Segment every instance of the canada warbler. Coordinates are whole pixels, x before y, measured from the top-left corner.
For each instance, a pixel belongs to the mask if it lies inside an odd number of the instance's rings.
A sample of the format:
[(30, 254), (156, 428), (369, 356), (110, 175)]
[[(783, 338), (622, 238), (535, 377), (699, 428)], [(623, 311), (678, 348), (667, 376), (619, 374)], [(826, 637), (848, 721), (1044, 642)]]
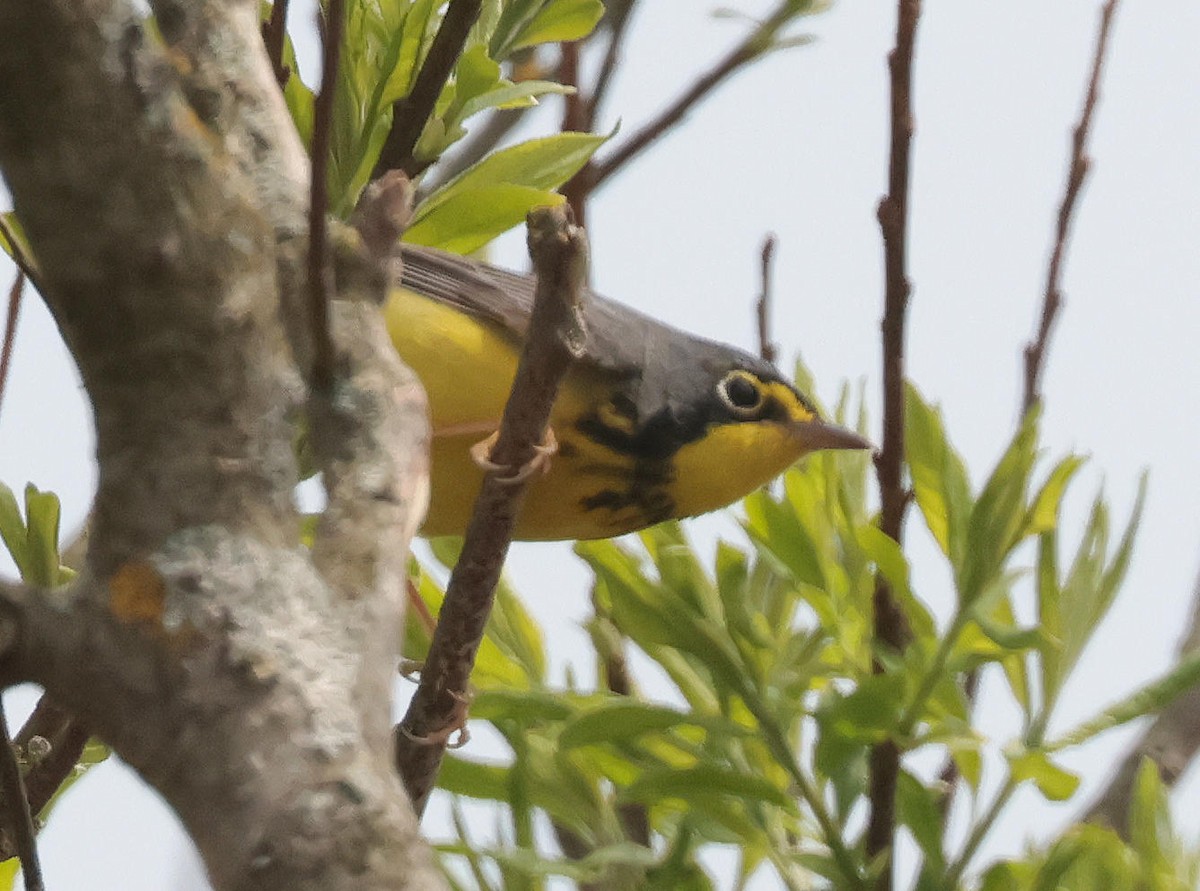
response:
[[(822, 421), (814, 406), (769, 364), (736, 348), (686, 334), (615, 302), (590, 294), (586, 309), (588, 346), (567, 375), (551, 414), (550, 429), (558, 447), (546, 474), (531, 481), (514, 536), (520, 539), (590, 539), (617, 536), (667, 519), (693, 516), (727, 505), (772, 479), (806, 453), (820, 449), (865, 449), (870, 444), (856, 433)], [(497, 429), (513, 378), (532, 307), (535, 280), (440, 251), (404, 244), (402, 279), (386, 305), (388, 327), (397, 350), (423, 381), (429, 399), (433, 430), (430, 508), (421, 533), (434, 536), (464, 533), (483, 476), (471, 448)]]

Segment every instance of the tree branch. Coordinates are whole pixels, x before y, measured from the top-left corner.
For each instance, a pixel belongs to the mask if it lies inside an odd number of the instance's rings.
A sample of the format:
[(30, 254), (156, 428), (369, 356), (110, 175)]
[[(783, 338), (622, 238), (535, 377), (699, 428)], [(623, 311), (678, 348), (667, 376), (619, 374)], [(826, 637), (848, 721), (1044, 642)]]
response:
[(352, 237), (335, 254), (339, 295), (350, 299), (332, 320), (339, 352), (331, 394), (309, 394), (314, 453), (329, 485), (329, 510), (311, 555), (301, 547), (292, 494), (296, 478), (289, 414), (299, 397), (307, 334), (285, 329), (301, 272), (308, 167), (289, 123), (261, 42), (257, 4), (248, 0), (161, 0), (153, 6), (165, 46), (145, 33), (139, 14), (124, 0), (48, 0), (35, 4), (0, 2), (0, 164), (43, 275), (45, 297), (75, 358), (93, 405), (100, 475), (86, 565), (73, 586), (52, 596), (9, 586), (0, 591), (0, 682), (33, 680), (98, 733), (172, 805), (194, 838), (218, 890), (252, 887), (322, 891), (444, 888), (394, 773), (387, 708), (403, 605), (399, 587), (409, 535), (419, 521), (426, 430), (418, 386), (393, 355), (376, 306), (387, 292), (385, 275)]
[[(904, 516), (909, 499), (903, 478), (905, 445), (904, 378), (905, 325), (911, 287), (906, 268), (910, 153), (914, 124), (912, 108), (912, 68), (917, 27), (920, 15), (920, 0), (898, 0), (896, 45), (889, 55), (891, 110), (891, 135), (888, 190), (878, 209), (885, 259), (885, 308), (882, 323), (883, 367), (883, 446), (875, 461), (881, 500), (880, 530), (897, 542), (901, 540)], [(868, 862), (883, 854), (887, 861), (876, 882), (877, 891), (891, 891), (894, 879), (891, 851), (895, 834), (895, 799), (899, 765), (899, 750), (895, 741), (888, 740), (872, 748), (870, 759), (870, 815), (864, 841)], [(912, 634), (884, 576), (877, 573), (874, 594), (874, 634), (877, 646), (900, 652)], [(883, 666), (876, 659), (873, 670), (883, 672)]]
[(620, 65), (622, 50), (636, 0), (606, 0), (603, 24), (609, 35), (604, 57), (587, 99), (589, 123), (589, 130), (593, 127), (597, 116), (607, 96), (613, 77)]
[(772, 264), (777, 242), (776, 236), (772, 233), (765, 237), (761, 248), (760, 265), (760, 274), (761, 288), (760, 295), (756, 303), (756, 316), (759, 344), (760, 358), (774, 365), (777, 357), (777, 346), (772, 341), (770, 333), (770, 312), (772, 292)]
[[(1084, 180), (1090, 168), (1090, 160), (1085, 152), (1092, 118), (1099, 98), (1099, 85), (1108, 44), (1111, 23), (1116, 7), (1116, 0), (1109, 0), (1102, 9), (1087, 87), (1080, 119), (1073, 130), (1072, 151), (1064, 193), (1060, 206), (1037, 334), (1024, 350), (1024, 379), (1022, 393), (1021, 418), (1042, 401), (1040, 379), (1048, 354), (1049, 340), (1053, 325), (1062, 306), (1061, 277), (1071, 223)], [(959, 776), (958, 766), (952, 757), (948, 757), (939, 775), (939, 779), (945, 791), (940, 797), (939, 803), (943, 824), (948, 817)], [(979, 668), (967, 673), (962, 683), (967, 702), (974, 703), (979, 683)]]
[(1024, 355), (1025, 367), (1022, 409), (1024, 415), (1041, 400), (1040, 381), (1044, 366), (1047, 347), (1054, 323), (1063, 303), (1061, 287), (1062, 270), (1075, 209), (1085, 180), (1092, 164), (1087, 152), (1087, 143), (1099, 94), (1099, 88), (1112, 22), (1118, 0), (1108, 0), (1102, 7), (1090, 75), (1081, 116), (1072, 134), (1072, 149), (1066, 185), (1056, 220), (1055, 239), (1048, 270), (1041, 316), (1036, 336), (1026, 347)]
[(13, 840), (13, 845), (20, 859), (26, 891), (44, 891), (44, 887), (36, 843), (36, 832), (20, 768), (8, 729), (7, 719), (2, 700), (0, 700), (0, 787), (7, 826)]
[[(418, 814), (422, 811), (435, 781), (448, 737), (462, 725), (470, 674), (492, 605), (494, 593), (526, 485), (491, 474), (486, 475), (465, 538), (462, 552), (452, 573), (419, 687), (395, 736), (397, 765)], [(581, 353), (585, 338), (582, 303), (588, 251), (583, 231), (571, 224), (564, 208), (537, 209), (528, 218), (528, 246), (538, 280), (529, 332), (490, 459), (503, 468), (524, 468), (535, 458), (535, 446), (544, 440), (549, 414), (560, 383), (575, 358)]]
[[(1156, 764), (1164, 784), (1169, 788), (1174, 787), (1200, 750), (1200, 687), (1194, 687), (1164, 707), (1130, 749), (1105, 788), (1086, 812), (1085, 820), (1111, 826), (1127, 839), (1129, 834), (1129, 812), (1134, 782), (1142, 761), (1148, 757)], [(1178, 660), (1200, 649), (1200, 576), (1198, 576), (1192, 593), (1192, 612), (1189, 625), (1177, 649)]]
[(480, 14), (482, 0), (450, 0), (434, 40), (408, 95), (393, 104), (393, 121), (374, 171), (373, 179), (392, 169), (401, 170), (412, 179), (427, 166), (414, 157), (415, 148), (439, 96), (461, 54), (470, 31)]

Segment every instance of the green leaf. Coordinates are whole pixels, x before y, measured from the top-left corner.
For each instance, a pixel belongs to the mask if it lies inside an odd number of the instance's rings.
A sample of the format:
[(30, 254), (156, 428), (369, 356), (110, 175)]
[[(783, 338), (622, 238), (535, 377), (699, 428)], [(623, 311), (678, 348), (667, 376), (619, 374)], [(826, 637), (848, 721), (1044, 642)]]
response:
[(509, 722), (524, 728), (547, 723), (564, 721), (575, 715), (575, 706), (562, 695), (543, 691), (491, 689), (478, 693), (471, 703), (471, 716), (498, 724)]
[(1045, 750), (1023, 750), (1018, 753), (1009, 755), (1009, 762), (1012, 778), (1019, 783), (1030, 779), (1045, 798), (1051, 801), (1067, 801), (1078, 788), (1080, 780), (1078, 776), (1053, 762)]
[(1057, 527), (1060, 506), (1068, 486), (1079, 469), (1085, 464), (1087, 459), (1081, 456), (1069, 455), (1056, 464), (1034, 498), (1025, 520), (1025, 535), (1037, 535), (1051, 530)]
[(642, 736), (683, 727), (693, 727), (721, 732), (727, 735), (745, 735), (749, 731), (723, 718), (716, 716), (701, 716), (665, 707), (623, 698), (609, 701), (576, 717), (565, 726), (558, 739), (559, 745), (564, 749), (593, 745), (615, 745), (635, 740)]
[(960, 570), (956, 575), (960, 601), (967, 606), (984, 591), (1001, 571), (1005, 559), (1019, 541), (1025, 516), (1025, 495), (1035, 459), (1039, 412), (1035, 408), (1029, 414), (990, 476), (970, 513), (966, 534), (966, 545)]
[(922, 783), (907, 770), (902, 770), (897, 778), (896, 797), (897, 818), (899, 822), (908, 827), (921, 850), (930, 863), (939, 868), (944, 864), (942, 818), (937, 794)]
[(437, 782), (438, 787), (454, 794), (473, 798), (506, 801), (509, 793), (509, 768), (470, 761), (448, 751), (443, 762)]
[(1127, 571), (1145, 500), (1147, 479), (1143, 474), (1130, 518), (1112, 557), (1108, 559), (1109, 511), (1102, 496), (1097, 496), (1081, 541), (1066, 579), (1060, 585), (1057, 581), (1056, 535), (1043, 532), (1039, 557), (1039, 614), (1047, 635), (1047, 642), (1042, 651), (1043, 688), (1046, 704), (1053, 706), (1061, 689), (1100, 622), (1106, 614)]
[(60, 583), (58, 544), (61, 512), (60, 502), (54, 493), (42, 492), (30, 483), (25, 490), (28, 555), (30, 574), (24, 579), (29, 583), (43, 587), (51, 587)]
[(666, 769), (648, 770), (636, 781), (620, 793), (623, 800), (656, 803), (661, 800), (674, 798), (698, 806), (707, 799), (723, 797), (767, 803), (786, 809), (794, 808), (794, 802), (784, 790), (762, 777), (711, 764), (703, 764), (687, 769)]
[(24, 580), (32, 570), (30, 566), (32, 559), (28, 553), (27, 537), (25, 523), (16, 499), (11, 489), (0, 482), (0, 535), (20, 575)]
[(916, 387), (909, 383), (906, 387), (906, 421), (905, 442), (915, 500), (934, 539), (956, 568), (961, 565), (966, 527), (972, 508), (969, 480), (962, 459), (949, 443), (940, 411), (924, 401)]
[(1182, 695), (1194, 689), (1200, 682), (1200, 651), (1194, 651), (1185, 657), (1165, 675), (1145, 685), (1107, 708), (1097, 716), (1084, 722), (1060, 736), (1045, 747), (1050, 752), (1080, 745), (1109, 730), (1161, 710)]
[(599, 0), (558, 0), (544, 6), (522, 30), (514, 43), (514, 50), (539, 44), (580, 40), (591, 32), (604, 14), (604, 4)]
[(18, 248), (24, 257), (32, 261), (34, 256), (22, 226), (14, 211), (0, 213), (6, 223), (8, 230), (12, 234), (15, 245), (11, 244), (4, 233), (0, 230), (0, 248), (11, 258), (15, 260)]
[(9, 552), (23, 580), (30, 585), (47, 588), (63, 584), (71, 577), (71, 571), (61, 568), (58, 546), (61, 507), (56, 494), (40, 491), (30, 483), (25, 490), (25, 517), (23, 518), (13, 492), (0, 482), (0, 536)]
[(910, 586), (910, 568), (907, 558), (899, 544), (874, 524), (859, 526), (855, 531), (859, 545), (876, 566), (890, 587), (896, 600), (901, 604), (917, 642), (930, 642), (937, 636), (937, 628), (931, 613), (914, 594)]
[(502, 82), (496, 88), (475, 97), (464, 103), (458, 119), (464, 121), (476, 114), (489, 109), (509, 109), (529, 107), (537, 104), (537, 99), (544, 95), (568, 95), (575, 92), (574, 88), (553, 82), (540, 80), (527, 80), (516, 83)]
[(467, 254), (478, 250), (500, 235), (523, 222), (533, 208), (561, 204), (564, 199), (555, 193), (518, 185), (498, 184), (458, 192), (414, 224), (405, 233), (404, 240), (410, 243), (440, 248), (454, 253)]
[(519, 186), (543, 191), (556, 189), (572, 177), (609, 137), (578, 133), (561, 133), (553, 136), (530, 140), (491, 154), (440, 188), (421, 203), (415, 210), (413, 225), (417, 225), (442, 205), (462, 193), (499, 185)]

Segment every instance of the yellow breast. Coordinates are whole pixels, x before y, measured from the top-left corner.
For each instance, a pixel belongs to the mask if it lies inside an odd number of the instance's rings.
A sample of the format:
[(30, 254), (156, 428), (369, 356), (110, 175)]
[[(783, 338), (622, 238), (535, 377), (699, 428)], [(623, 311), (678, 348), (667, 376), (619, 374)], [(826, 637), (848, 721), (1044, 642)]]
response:
[[(586, 415), (596, 415), (607, 428), (631, 427), (632, 421), (611, 409), (611, 383), (584, 360), (574, 367), (563, 384), (549, 421), (560, 448), (547, 473), (531, 481), (514, 537), (529, 540), (601, 538), (615, 536), (665, 519), (692, 516), (722, 507), (776, 476), (800, 456), (795, 440), (783, 426), (767, 422), (718, 425), (667, 459), (638, 458), (602, 445), (580, 432), (578, 421)], [(428, 536), (463, 534), (484, 476), (469, 454), (472, 445), (496, 432), (518, 363), (517, 347), (506, 331), (415, 292), (396, 288), (385, 309), (389, 330), (399, 354), (421, 378), (429, 398), (433, 436), (431, 451), (431, 505), (421, 533)]]

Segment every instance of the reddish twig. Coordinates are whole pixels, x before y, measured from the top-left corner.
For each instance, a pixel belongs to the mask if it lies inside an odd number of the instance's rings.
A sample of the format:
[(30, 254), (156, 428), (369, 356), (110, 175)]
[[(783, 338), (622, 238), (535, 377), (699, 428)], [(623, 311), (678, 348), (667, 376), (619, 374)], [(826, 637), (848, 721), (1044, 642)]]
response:
[[(462, 725), (469, 678), (493, 602), (495, 588), (511, 538), (526, 485), (490, 473), (485, 476), (464, 541), (462, 552), (452, 573), (419, 687), (395, 735), (397, 766), (416, 811), (421, 814), (435, 781), (449, 734)], [(504, 468), (522, 468), (535, 457), (535, 446), (544, 440), (549, 414), (563, 376), (584, 347), (583, 300), (587, 253), (584, 231), (571, 224), (566, 207), (538, 209), (530, 214), (528, 244), (537, 278), (537, 289), (527, 339), (489, 461)]]
[(19, 267), (10, 289), (2, 345), (0, 345), (0, 407), (2, 407), (3, 399), (7, 387), (7, 383), (15, 341), (16, 330), (26, 277), (24, 269)]
[(335, 287), (329, 249), (327, 220), (328, 196), (327, 175), (338, 64), (344, 23), (344, 0), (329, 0), (324, 14), (322, 32), (322, 77), (320, 90), (314, 103), (307, 268), (310, 323), (313, 339), (312, 385), (325, 391), (333, 384), (334, 350), (330, 327), (329, 310)]
[(3, 702), (0, 700), (0, 794), (3, 798), (3, 809), (8, 829), (12, 834), (14, 846), (20, 859), (25, 888), (29, 891), (45, 891), (36, 844), (36, 831), (19, 765), (9, 733)]
[[(575, 89), (564, 97), (564, 111), (560, 129), (564, 132), (589, 132), (593, 123), (590, 104), (582, 94), (579, 75), (580, 49), (579, 42), (560, 43), (561, 53), (558, 76), (559, 83)], [(586, 225), (586, 200), (592, 189), (594, 170), (590, 162), (562, 187), (562, 193), (571, 208), (576, 220), (581, 226)]]
[(416, 144), (463, 49), (470, 30), (478, 18), (481, 8), (481, 0), (450, 0), (436, 35), (408, 95), (394, 103), (392, 126), (384, 143), (373, 174), (375, 178), (392, 169), (400, 169), (413, 179), (427, 165), (414, 158)]
[(267, 54), (277, 81), (281, 89), (285, 87), (291, 73), (289, 68), (283, 62), (289, 0), (274, 0), (269, 19), (263, 23), (262, 32)]
[[(1024, 349), (1024, 377), (1021, 408), (1022, 418), (1036, 405), (1042, 402), (1039, 384), (1046, 359), (1052, 327), (1062, 307), (1061, 276), (1073, 214), (1086, 176), (1090, 169), (1090, 161), (1085, 152), (1092, 119), (1099, 97), (1099, 85), (1106, 56), (1111, 24), (1118, 0), (1109, 0), (1101, 9), (1100, 21), (1081, 116), (1073, 130), (1072, 151), (1064, 192), (1057, 217), (1054, 246), (1049, 264), (1040, 320), (1036, 337)], [(958, 766), (952, 757), (947, 759), (938, 777), (944, 791), (938, 800), (943, 823), (948, 817), (959, 777)], [(964, 694), (968, 702), (974, 703), (979, 685), (979, 670), (975, 669), (967, 673), (963, 681)]]
[(1062, 269), (1074, 213), (1083, 184), (1090, 169), (1091, 161), (1086, 152), (1093, 114), (1098, 101), (1099, 87), (1112, 22), (1118, 0), (1109, 0), (1102, 6), (1091, 71), (1081, 116), (1072, 134), (1072, 150), (1066, 186), (1057, 216), (1054, 246), (1049, 266), (1041, 316), (1035, 339), (1024, 349), (1025, 376), (1022, 406), (1024, 415), (1041, 400), (1040, 381), (1044, 366), (1047, 347), (1054, 323), (1063, 303), (1061, 284)]
[(756, 314), (760, 357), (773, 365), (777, 358), (777, 347), (772, 341), (770, 334), (770, 311), (771, 307), (773, 260), (777, 242), (776, 236), (772, 233), (765, 237), (761, 248), (760, 267), (761, 292), (756, 304)]
[[(882, 532), (900, 542), (904, 515), (909, 500), (903, 481), (904, 450), (904, 334), (911, 287), (906, 268), (910, 154), (914, 123), (912, 108), (912, 67), (917, 27), (920, 15), (920, 0), (898, 0), (896, 45), (889, 55), (891, 110), (891, 137), (887, 195), (881, 201), (878, 210), (885, 260), (885, 307), (882, 324), (883, 370), (883, 446), (875, 461), (880, 490)], [(882, 855), (887, 860), (876, 881), (878, 891), (891, 891), (894, 880), (891, 852), (895, 831), (895, 798), (899, 767), (899, 749), (894, 740), (888, 740), (874, 747), (870, 759), (870, 814), (865, 837), (865, 851), (869, 863)], [(901, 651), (911, 635), (907, 622), (882, 574), (877, 574), (874, 595), (874, 635), (878, 646)], [(881, 673), (884, 667), (876, 660), (874, 670)]]
[(590, 130), (606, 97), (614, 74), (619, 66), (621, 53), (631, 16), (636, 0), (608, 0), (605, 5), (605, 15), (603, 23), (606, 27), (609, 37), (604, 57), (587, 100), (589, 123)]

